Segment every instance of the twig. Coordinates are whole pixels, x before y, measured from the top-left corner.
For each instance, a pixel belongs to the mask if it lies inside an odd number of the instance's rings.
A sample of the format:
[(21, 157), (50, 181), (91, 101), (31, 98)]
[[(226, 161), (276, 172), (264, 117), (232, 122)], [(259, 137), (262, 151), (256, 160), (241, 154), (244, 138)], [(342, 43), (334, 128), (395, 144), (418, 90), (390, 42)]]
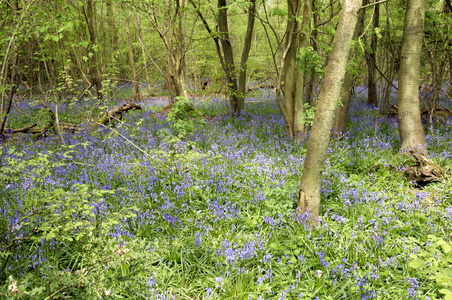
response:
[(430, 276), (432, 275), (433, 271), (430, 272), (430, 273), (418, 289), (418, 290), (413, 296), (411, 300), (414, 300), (417, 294), (421, 289), (424, 285)]
[(6, 259), (4, 264), (1, 270), (0, 271), (0, 276), (6, 267), (9, 260), (11, 256), (10, 254), (9, 254)]
[(336, 160), (334, 162), (326, 171), (327, 171), (334, 167), (338, 160), (342, 155), (344, 152), (350, 148), (350, 146), (346, 146), (348, 147), (343, 148), (341, 152), (336, 156)]
[(69, 286), (63, 286), (63, 287), (53, 293), (48, 297), (43, 300), (49, 300), (53, 298), (53, 296), (54, 296), (60, 292), (68, 287)]
[(381, 0), (383, 1), (376, 2), (363, 6), (362, 5), (360, 9), (362, 9), (373, 6), (381, 4), (387, 2), (392, 1), (390, 0)]
[(62, 144), (66, 146), (67, 146), (66, 141), (65, 143), (64, 137), (59, 124), (58, 111), (58, 106), (56, 103), (55, 108), (55, 126), (57, 130), (59, 136)]
[(152, 156), (150, 155), (145, 151), (139, 147), (131, 141), (126, 137), (116, 130), (112, 128), (106, 126), (98, 122), (95, 121), (93, 122), (100, 126), (108, 129), (114, 132), (123, 138), (128, 142), (134, 147), (138, 150), (144, 154), (148, 157), (152, 158)]

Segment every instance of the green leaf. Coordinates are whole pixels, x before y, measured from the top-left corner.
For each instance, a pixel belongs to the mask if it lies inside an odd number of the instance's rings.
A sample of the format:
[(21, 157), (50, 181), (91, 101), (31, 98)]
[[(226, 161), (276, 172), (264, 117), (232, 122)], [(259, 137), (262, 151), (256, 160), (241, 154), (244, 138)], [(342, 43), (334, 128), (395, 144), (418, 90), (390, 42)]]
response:
[(452, 292), (450, 290), (446, 289), (442, 289), (438, 291), (440, 292), (439, 293), (443, 294), (444, 295), (452, 295)]
[(409, 263), (409, 266), (415, 269), (419, 268), (420, 267), (424, 264), (424, 262), (418, 258), (415, 258), (414, 260)]
[(274, 8), (270, 11), (270, 16), (286, 16), (288, 12), (284, 11), (278, 7), (276, 7)]

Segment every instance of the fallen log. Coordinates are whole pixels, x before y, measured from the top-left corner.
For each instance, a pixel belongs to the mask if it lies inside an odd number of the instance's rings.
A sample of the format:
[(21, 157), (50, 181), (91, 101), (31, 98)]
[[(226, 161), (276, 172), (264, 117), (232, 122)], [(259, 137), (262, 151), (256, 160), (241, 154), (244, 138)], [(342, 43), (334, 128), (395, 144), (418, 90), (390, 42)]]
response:
[(60, 126), (62, 130), (69, 133), (73, 133), (81, 130), (81, 126), (77, 124), (73, 124), (60, 122)]
[(418, 151), (412, 150), (408, 153), (412, 154), (410, 158), (417, 164), (409, 166), (405, 169), (405, 173), (410, 181), (413, 181), (420, 186), (424, 186), (429, 183), (433, 182), (437, 182), (445, 175), (445, 170), (436, 163), (422, 155)]
[(131, 110), (142, 110), (141, 106), (135, 103), (127, 103), (121, 106), (115, 107), (106, 112), (106, 113), (98, 122), (103, 125), (106, 125), (111, 122), (118, 120), (122, 120), (122, 113)]
[(3, 134), (8, 133), (6, 132), (15, 133), (26, 133), (30, 131), (33, 127), (37, 126), (37, 124), (33, 124), (21, 128), (15, 129), (13, 130), (9, 128), (5, 128), (3, 132)]
[[(452, 115), (452, 111), (446, 108), (442, 107), (433, 107), (435, 108), (423, 109), (421, 112), (421, 117), (424, 117), (432, 113), (437, 115), (450, 116)], [(396, 105), (392, 104), (391, 104), (388, 111), (388, 117), (394, 117), (398, 116), (398, 108)]]
[[(249, 92), (260, 89), (274, 89), (276, 88), (275, 84), (271, 83), (272, 84), (262, 84), (252, 87), (248, 87), (246, 90), (246, 92)], [(284, 86), (284, 82), (281, 82), (281, 86)]]
[[(3, 132), (3, 134), (10, 133), (8, 134), (28, 133), (32, 134), (33, 138), (40, 138), (50, 130), (55, 127), (55, 115), (49, 108), (48, 110), (50, 115), (52, 119), (44, 128), (34, 128), (38, 125), (36, 124), (29, 125), (22, 128), (14, 129), (6, 128)], [(135, 103), (127, 103), (121, 106), (115, 107), (106, 112), (105, 114), (97, 123), (104, 125), (104, 126), (111, 122), (117, 121), (122, 119), (122, 113), (131, 110), (142, 110), (141, 106)], [(83, 124), (73, 124), (60, 122), (60, 126), (61, 130), (65, 132), (72, 133), (79, 131), (83, 128)]]

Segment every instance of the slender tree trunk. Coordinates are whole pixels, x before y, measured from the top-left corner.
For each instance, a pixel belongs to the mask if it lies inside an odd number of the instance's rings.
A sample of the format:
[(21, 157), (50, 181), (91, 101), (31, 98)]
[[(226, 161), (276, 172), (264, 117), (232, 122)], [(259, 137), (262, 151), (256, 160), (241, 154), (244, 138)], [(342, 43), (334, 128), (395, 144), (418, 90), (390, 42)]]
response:
[(246, 86), (246, 79), (247, 63), (252, 42), (254, 29), (255, 17), (256, 10), (255, 9), (255, 4), (256, 0), (251, 0), (251, 5), (248, 9), (248, 22), (247, 27), (241, 59), (239, 74), (238, 89), (238, 94), (237, 101), (239, 113), (244, 107), (244, 103)]
[(183, 23), (185, 14), (185, 0), (176, 0), (178, 7), (178, 23), (176, 35), (177, 37), (177, 44), (176, 55), (174, 59), (175, 61), (175, 69), (176, 83), (178, 87), (179, 91), (179, 95), (180, 95), (187, 99), (189, 97), (187, 92), (184, 68), (185, 54), (186, 49), (185, 44), (185, 39), (184, 35), (185, 35)]
[[(19, 11), (19, 0), (16, 0), (13, 6), (12, 21), (12, 32), (13, 36), (11, 38), (10, 45), (9, 49), (11, 53), (11, 63), (6, 64), (7, 60), (5, 56), (5, 66), (2, 67), (3, 74), (0, 73), (0, 76), (4, 75), (3, 79), (1, 83), (5, 89), (6, 98), (2, 95), (1, 99), (2, 99), (0, 115), (0, 137), (3, 133), (8, 116), (10, 112), (13, 100), (17, 90), (17, 72), (18, 50), (17, 44), (15, 38), (17, 28), (16, 19), (17, 12)], [(8, 73), (8, 67), (11, 67), (11, 69)], [(9, 80), (5, 79), (9, 76)], [(6, 57), (7, 55), (10, 53), (6, 53)]]
[(231, 113), (238, 115), (240, 114), (240, 108), (238, 98), (238, 88), (233, 55), (232, 46), (229, 35), (228, 25), (227, 18), (227, 5), (226, 0), (218, 0), (217, 7), (218, 5), (218, 31), (219, 37), (223, 52), (224, 59), (224, 63), (227, 80)]
[(112, 53), (111, 55), (112, 61), (112, 65), (115, 69), (114, 73), (112, 75), (115, 77), (119, 77), (120, 64), (118, 54), (118, 32), (114, 15), (112, 1), (114, 0), (111, 0), (106, 2), (107, 10), (107, 17), (109, 28), (109, 29), (111, 36), (111, 44), (112, 48), (111, 49)]
[(425, 140), (423, 128), (421, 120), (419, 94), (420, 64), (425, 14), (425, 0), (408, 0), (405, 15), (402, 42), (401, 57), (399, 75), (398, 104), (398, 114), (399, 128), (401, 140), (401, 150), (406, 149), (411, 149), (418, 147), (422, 150), (427, 151), (425, 147)]
[(334, 38), (330, 57), (319, 97), (318, 105), (309, 139), (299, 193), (299, 213), (305, 213), (309, 212), (311, 218), (317, 223), (320, 207), (320, 194), (322, 174), (326, 159), (327, 151), (334, 120), (334, 115), (340, 94), (342, 83), (344, 79), (353, 33), (357, 20), (358, 11), (361, 5), (362, 0), (344, 0), (335, 37)]
[[(295, 138), (300, 139), (305, 136), (305, 129), (303, 121), (304, 107), (304, 78), (307, 75), (297, 70), (295, 72), (296, 76), (295, 80), (297, 84), (296, 85), (294, 111), (294, 131)], [(308, 40), (307, 38), (310, 31), (310, 27), (312, 15), (312, 0), (305, 0), (303, 8), (303, 19), (300, 30), (299, 37), (299, 49), (305, 48), (308, 44)], [(297, 66), (299, 65), (297, 60)]]
[[(144, 43), (142, 43), (142, 50), (143, 62), (145, 70), (146, 80), (146, 84), (149, 94), (150, 97), (154, 95), (151, 85), (151, 82), (149, 72), (147, 66), (147, 64), (146, 51)], [(142, 37), (141, 25), (140, 16), (141, 15), (137, 14), (137, 32), (138, 36), (141, 41), (143, 40)]]
[(133, 92), (134, 102), (140, 102), (140, 96), (136, 72), (135, 65), (133, 50), (133, 46), (131, 38), (130, 28), (129, 19), (127, 16), (125, 19), (125, 26), (128, 44), (129, 59), (131, 68), (132, 74)]
[[(448, 47), (449, 53), (448, 53), (449, 71), (449, 81), (452, 82), (452, 47), (451, 43), (449, 43)], [(444, 11), (450, 13), (448, 14), (452, 14), (452, 1), (450, 0), (445, 0), (444, 5)], [(452, 26), (449, 23), (448, 28), (450, 30)]]
[[(315, 91), (313, 90), (317, 87), (315, 87), (315, 71), (313, 68), (310, 73), (306, 97), (306, 102), (312, 105), (314, 105)], [(317, 14), (313, 14), (313, 28), (311, 33), (312, 35), (312, 41), (317, 41), (318, 39), (318, 31), (317, 27), (319, 22)], [(313, 51), (318, 52), (318, 47), (317, 42), (312, 42)], [(312, 11), (315, 11), (316, 7), (315, 9), (316, 0), (312, 0)]]
[(101, 100), (103, 99), (102, 86), (102, 80), (99, 74), (98, 68), (97, 55), (93, 48), (96, 43), (96, 38), (94, 25), (93, 6), (93, 0), (87, 0), (87, 12), (86, 16), (88, 28), (90, 39), (92, 45), (90, 51), (92, 55), (92, 64), (90, 68), (91, 78), (92, 76), (92, 81), (96, 87), (97, 97)]
[[(347, 72), (341, 89), (340, 96), (340, 103), (336, 109), (334, 124), (333, 128), (335, 132), (340, 133), (344, 133), (345, 129), (350, 103), (352, 92), (353, 87), (355, 82), (355, 77), (353, 72)], [(365, 9), (361, 9), (358, 13), (358, 19), (357, 24), (354, 31), (353, 39), (358, 39), (362, 33), (364, 25)], [(369, 0), (363, 0), (362, 3), (363, 6), (367, 4)]]
[(295, 95), (297, 88), (296, 73), (299, 72), (296, 61), (296, 57), (298, 48), (298, 24), (297, 19), (299, 15), (301, 0), (287, 0), (288, 10), (288, 17), (287, 22), (285, 48), (286, 46), (286, 55), (284, 59), (284, 68), (282, 71), (284, 75), (284, 107), (287, 118), (286, 128), (290, 128), (288, 134), (291, 139), (295, 135), (294, 128)]
[(376, 108), (378, 105), (378, 98), (376, 76), (376, 60), (377, 42), (378, 44), (377, 36), (375, 33), (375, 29), (379, 27), (379, 18), (380, 14), (379, 10), (380, 4), (376, 4), (374, 7), (373, 22), (373, 30), (371, 36), (371, 52), (366, 54), (366, 59), (368, 67), (368, 98), (367, 103), (372, 105)]

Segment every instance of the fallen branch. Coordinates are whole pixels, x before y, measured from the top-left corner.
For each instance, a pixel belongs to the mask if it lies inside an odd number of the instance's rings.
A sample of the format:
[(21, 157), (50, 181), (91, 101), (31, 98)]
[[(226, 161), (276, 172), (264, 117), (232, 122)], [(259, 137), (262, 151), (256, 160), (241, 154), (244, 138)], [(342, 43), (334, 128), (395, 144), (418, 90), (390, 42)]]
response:
[(141, 152), (146, 156), (152, 158), (152, 156), (148, 153), (142, 149), (126, 137), (116, 130), (112, 128), (106, 126), (100, 123), (96, 122), (95, 123), (102, 127), (106, 128), (112, 131), (123, 138), (134, 147)]
[[(269, 84), (262, 84), (252, 87), (248, 87), (246, 91), (247, 92), (249, 92), (260, 89), (276, 89), (276, 88), (275, 84), (271, 83)], [(281, 82), (281, 86), (284, 86), (284, 82)]]
[[(435, 107), (433, 108), (423, 109), (420, 114), (423, 116), (430, 115), (431, 113), (434, 114), (438, 114), (447, 116), (451, 116), (452, 115), (452, 111), (449, 109), (442, 107)], [(393, 117), (398, 116), (398, 108), (396, 105), (392, 104), (389, 106), (388, 117)]]
[(127, 103), (125, 104), (114, 108), (106, 112), (106, 114), (99, 121), (100, 124), (105, 125), (109, 123), (114, 120), (118, 119), (121, 120), (122, 118), (122, 113), (125, 112), (129, 110), (142, 110), (141, 106), (135, 103)]
[[(38, 125), (36, 124), (29, 125), (22, 128), (14, 129), (6, 128), (3, 132), (3, 134), (7, 133), (14, 134), (23, 133), (21, 134), (29, 133), (33, 134), (33, 138), (38, 138), (45, 134), (49, 130), (53, 128), (58, 133), (63, 144), (62, 131), (72, 133), (79, 131), (83, 128), (83, 124), (74, 124), (59, 122), (58, 117), (58, 110), (54, 113), (47, 107), (51, 119), (49, 123), (45, 128), (34, 128)], [(122, 117), (122, 113), (131, 110), (142, 110), (141, 106), (135, 103), (128, 103), (121, 106), (115, 107), (107, 111), (103, 117), (98, 121), (93, 121), (98, 125), (104, 126), (114, 121), (121, 122)]]
[(21, 128), (15, 129), (13, 130), (9, 128), (5, 128), (3, 132), (3, 134), (7, 132), (18, 133), (26, 133), (30, 131), (30, 130), (36, 126), (37, 126), (37, 124), (33, 124)]

